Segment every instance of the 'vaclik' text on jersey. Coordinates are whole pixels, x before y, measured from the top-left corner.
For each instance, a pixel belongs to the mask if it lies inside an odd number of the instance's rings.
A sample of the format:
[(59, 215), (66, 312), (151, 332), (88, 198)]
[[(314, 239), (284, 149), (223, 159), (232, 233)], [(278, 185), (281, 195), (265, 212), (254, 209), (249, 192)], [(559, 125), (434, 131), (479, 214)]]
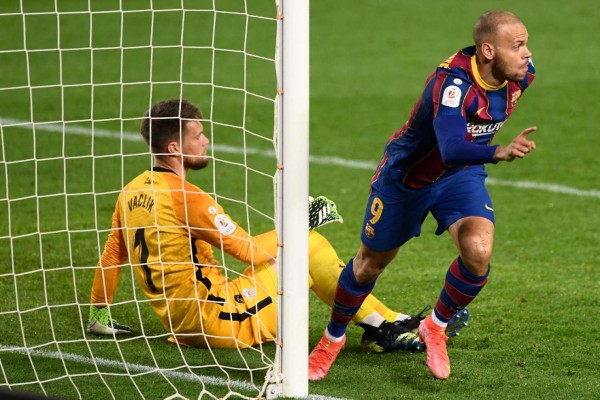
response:
[(154, 197), (142, 193), (138, 195), (131, 198), (128, 202), (128, 207), (130, 212), (139, 207), (145, 208), (150, 213), (154, 204)]

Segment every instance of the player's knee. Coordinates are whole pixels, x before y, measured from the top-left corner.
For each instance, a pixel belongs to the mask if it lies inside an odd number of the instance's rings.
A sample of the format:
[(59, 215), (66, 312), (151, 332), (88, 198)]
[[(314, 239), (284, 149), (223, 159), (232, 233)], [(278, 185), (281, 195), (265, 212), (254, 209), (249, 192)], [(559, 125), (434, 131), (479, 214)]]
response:
[(355, 258), (353, 264), (356, 281), (364, 284), (372, 282), (381, 274), (393, 257), (384, 252), (377, 252), (363, 248), (361, 248)]
[(360, 283), (365, 284), (370, 283), (377, 279), (385, 267), (386, 266), (378, 264), (367, 262), (359, 264), (360, 265), (354, 269), (356, 281)]
[(483, 276), (487, 273), (489, 264), (491, 259), (494, 239), (494, 225), (490, 220), (480, 217), (467, 217), (459, 220), (448, 229), (458, 247), (463, 262), (466, 268), (474, 274), (478, 276)]
[(478, 276), (484, 276), (487, 272), (489, 263), (491, 259), (494, 239), (493, 234), (493, 224), (489, 221), (482, 218), (466, 218), (457, 222), (457, 223), (450, 232), (458, 247), (463, 262), (466, 268), (474, 274)]
[(467, 269), (477, 276), (483, 276), (487, 274), (492, 254), (492, 246), (481, 242), (477, 243), (473, 241), (473, 245), (462, 249), (461, 254), (462, 261)]

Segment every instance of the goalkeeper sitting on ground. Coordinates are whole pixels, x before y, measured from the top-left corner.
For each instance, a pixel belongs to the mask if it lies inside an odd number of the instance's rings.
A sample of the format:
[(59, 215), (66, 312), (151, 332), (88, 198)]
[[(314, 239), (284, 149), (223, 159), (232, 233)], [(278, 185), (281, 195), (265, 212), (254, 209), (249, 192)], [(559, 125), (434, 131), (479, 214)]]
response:
[[(131, 329), (111, 319), (107, 305), (111, 304), (121, 269), (125, 265), (131, 265), (139, 285), (165, 330), (172, 334), (171, 341), (190, 346), (229, 348), (250, 346), (274, 340), (276, 335), (276, 305), (277, 275), (274, 267), (277, 250), (277, 239), (275, 230), (252, 237), (233, 220), (211, 196), (186, 180), (187, 170), (200, 170), (208, 164), (207, 148), (208, 140), (203, 133), (201, 111), (185, 100), (158, 101), (145, 115), (141, 125), (141, 133), (154, 155), (154, 168), (143, 172), (124, 187), (118, 198), (112, 220), (112, 227), (96, 272), (91, 293), (91, 306), (88, 333), (111, 335), (131, 333)], [(421, 345), (413, 332), (422, 317), (400, 314), (389, 309), (370, 294), (353, 320), (365, 329), (363, 344), (372, 351), (421, 350)], [(309, 280), (311, 289), (331, 307), (339, 275), (344, 265), (329, 242), (313, 230), (309, 236)], [(341, 220), (334, 203), (322, 196), (310, 202), (310, 228)], [(212, 245), (250, 266), (236, 279), (227, 278), (213, 255)]]

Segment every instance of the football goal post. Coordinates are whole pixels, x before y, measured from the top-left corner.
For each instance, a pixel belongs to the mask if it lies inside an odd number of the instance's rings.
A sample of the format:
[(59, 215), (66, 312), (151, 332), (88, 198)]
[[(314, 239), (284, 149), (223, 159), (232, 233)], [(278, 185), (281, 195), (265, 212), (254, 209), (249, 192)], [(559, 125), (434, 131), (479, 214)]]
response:
[[(284, 0), (4, 0), (0, 2), (0, 252), (0, 326), (0, 391), (70, 399), (200, 399), (303, 397), (308, 395), (308, 132), (309, 1)], [(204, 171), (190, 172), (186, 178), (215, 199), (251, 236), (277, 229), (278, 257), (277, 339), (251, 346), (190, 348), (169, 342), (172, 333), (164, 329), (136, 280), (133, 265), (122, 265), (117, 291), (108, 309), (111, 318), (133, 329), (130, 335), (97, 336), (87, 332), (91, 285), (109, 232), (115, 203), (122, 187), (152, 165), (152, 157), (139, 132), (144, 113), (158, 100), (184, 97), (202, 110), (205, 135), (210, 139), (210, 165)], [(216, 248), (213, 255), (227, 280), (239, 278), (247, 266)], [(225, 299), (234, 306), (238, 299)]]

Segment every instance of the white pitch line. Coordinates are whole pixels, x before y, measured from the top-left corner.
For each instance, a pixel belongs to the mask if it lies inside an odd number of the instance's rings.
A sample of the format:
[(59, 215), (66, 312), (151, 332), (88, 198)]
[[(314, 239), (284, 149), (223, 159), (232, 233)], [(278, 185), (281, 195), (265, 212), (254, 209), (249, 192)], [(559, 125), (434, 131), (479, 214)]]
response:
[[(580, 189), (564, 185), (552, 184), (530, 181), (512, 181), (488, 177), (486, 183), (493, 186), (504, 186), (525, 189), (539, 190), (554, 193), (564, 194), (582, 197), (600, 198), (600, 190), (588, 189)], [(348, 159), (334, 156), (313, 156), (309, 158), (311, 163), (324, 165), (345, 167), (353, 169), (374, 171), (377, 162), (365, 160)], [(52, 123), (35, 123), (35, 130), (76, 135), (91, 136), (92, 134), (89, 128), (70, 124)], [(249, 147), (244, 148), (236, 146), (213, 144), (213, 149), (222, 152), (232, 154), (249, 154), (275, 158), (274, 150), (265, 150)], [(133, 132), (121, 132), (104, 129), (94, 128), (93, 137), (102, 137), (137, 142), (142, 142), (141, 134)], [(14, 119), (0, 117), (0, 126), (32, 129), (32, 123)]]
[(0, 351), (5, 351), (20, 354), (50, 359), (55, 359), (68, 361), (91, 365), (120, 369), (137, 373), (154, 373), (163, 375), (167, 377), (196, 382), (202, 382), (206, 384), (218, 386), (230, 386), (235, 389), (250, 390), (258, 390), (255, 386), (247, 382), (233, 380), (229, 381), (222, 378), (198, 375), (194, 374), (162, 369), (139, 364), (116, 361), (100, 357), (96, 357), (92, 358), (70, 353), (29, 349), (25, 349), (21, 347), (0, 345)]
[(540, 190), (554, 193), (558, 193), (572, 195), (580, 197), (587, 197), (600, 198), (600, 190), (595, 190), (591, 189), (589, 190), (579, 189), (563, 185), (553, 184), (547, 184), (531, 181), (511, 181), (487, 177), (486, 182), (487, 183), (498, 186), (508, 186), (517, 188), (532, 189)]
[[(194, 382), (201, 382), (208, 385), (229, 387), (233, 389), (255, 391), (260, 389), (248, 382), (233, 380), (228, 380), (221, 378), (181, 372), (138, 364), (117, 361), (99, 357), (92, 358), (70, 353), (41, 350), (25, 349), (21, 347), (0, 345), (0, 352), (4, 351), (14, 353), (50, 359), (62, 360), (79, 363), (119, 369), (135, 373), (146, 373), (159, 374), (166, 377), (179, 379)], [(309, 395), (306, 399), (313, 400), (348, 400), (341, 398), (329, 397), (320, 395)]]

